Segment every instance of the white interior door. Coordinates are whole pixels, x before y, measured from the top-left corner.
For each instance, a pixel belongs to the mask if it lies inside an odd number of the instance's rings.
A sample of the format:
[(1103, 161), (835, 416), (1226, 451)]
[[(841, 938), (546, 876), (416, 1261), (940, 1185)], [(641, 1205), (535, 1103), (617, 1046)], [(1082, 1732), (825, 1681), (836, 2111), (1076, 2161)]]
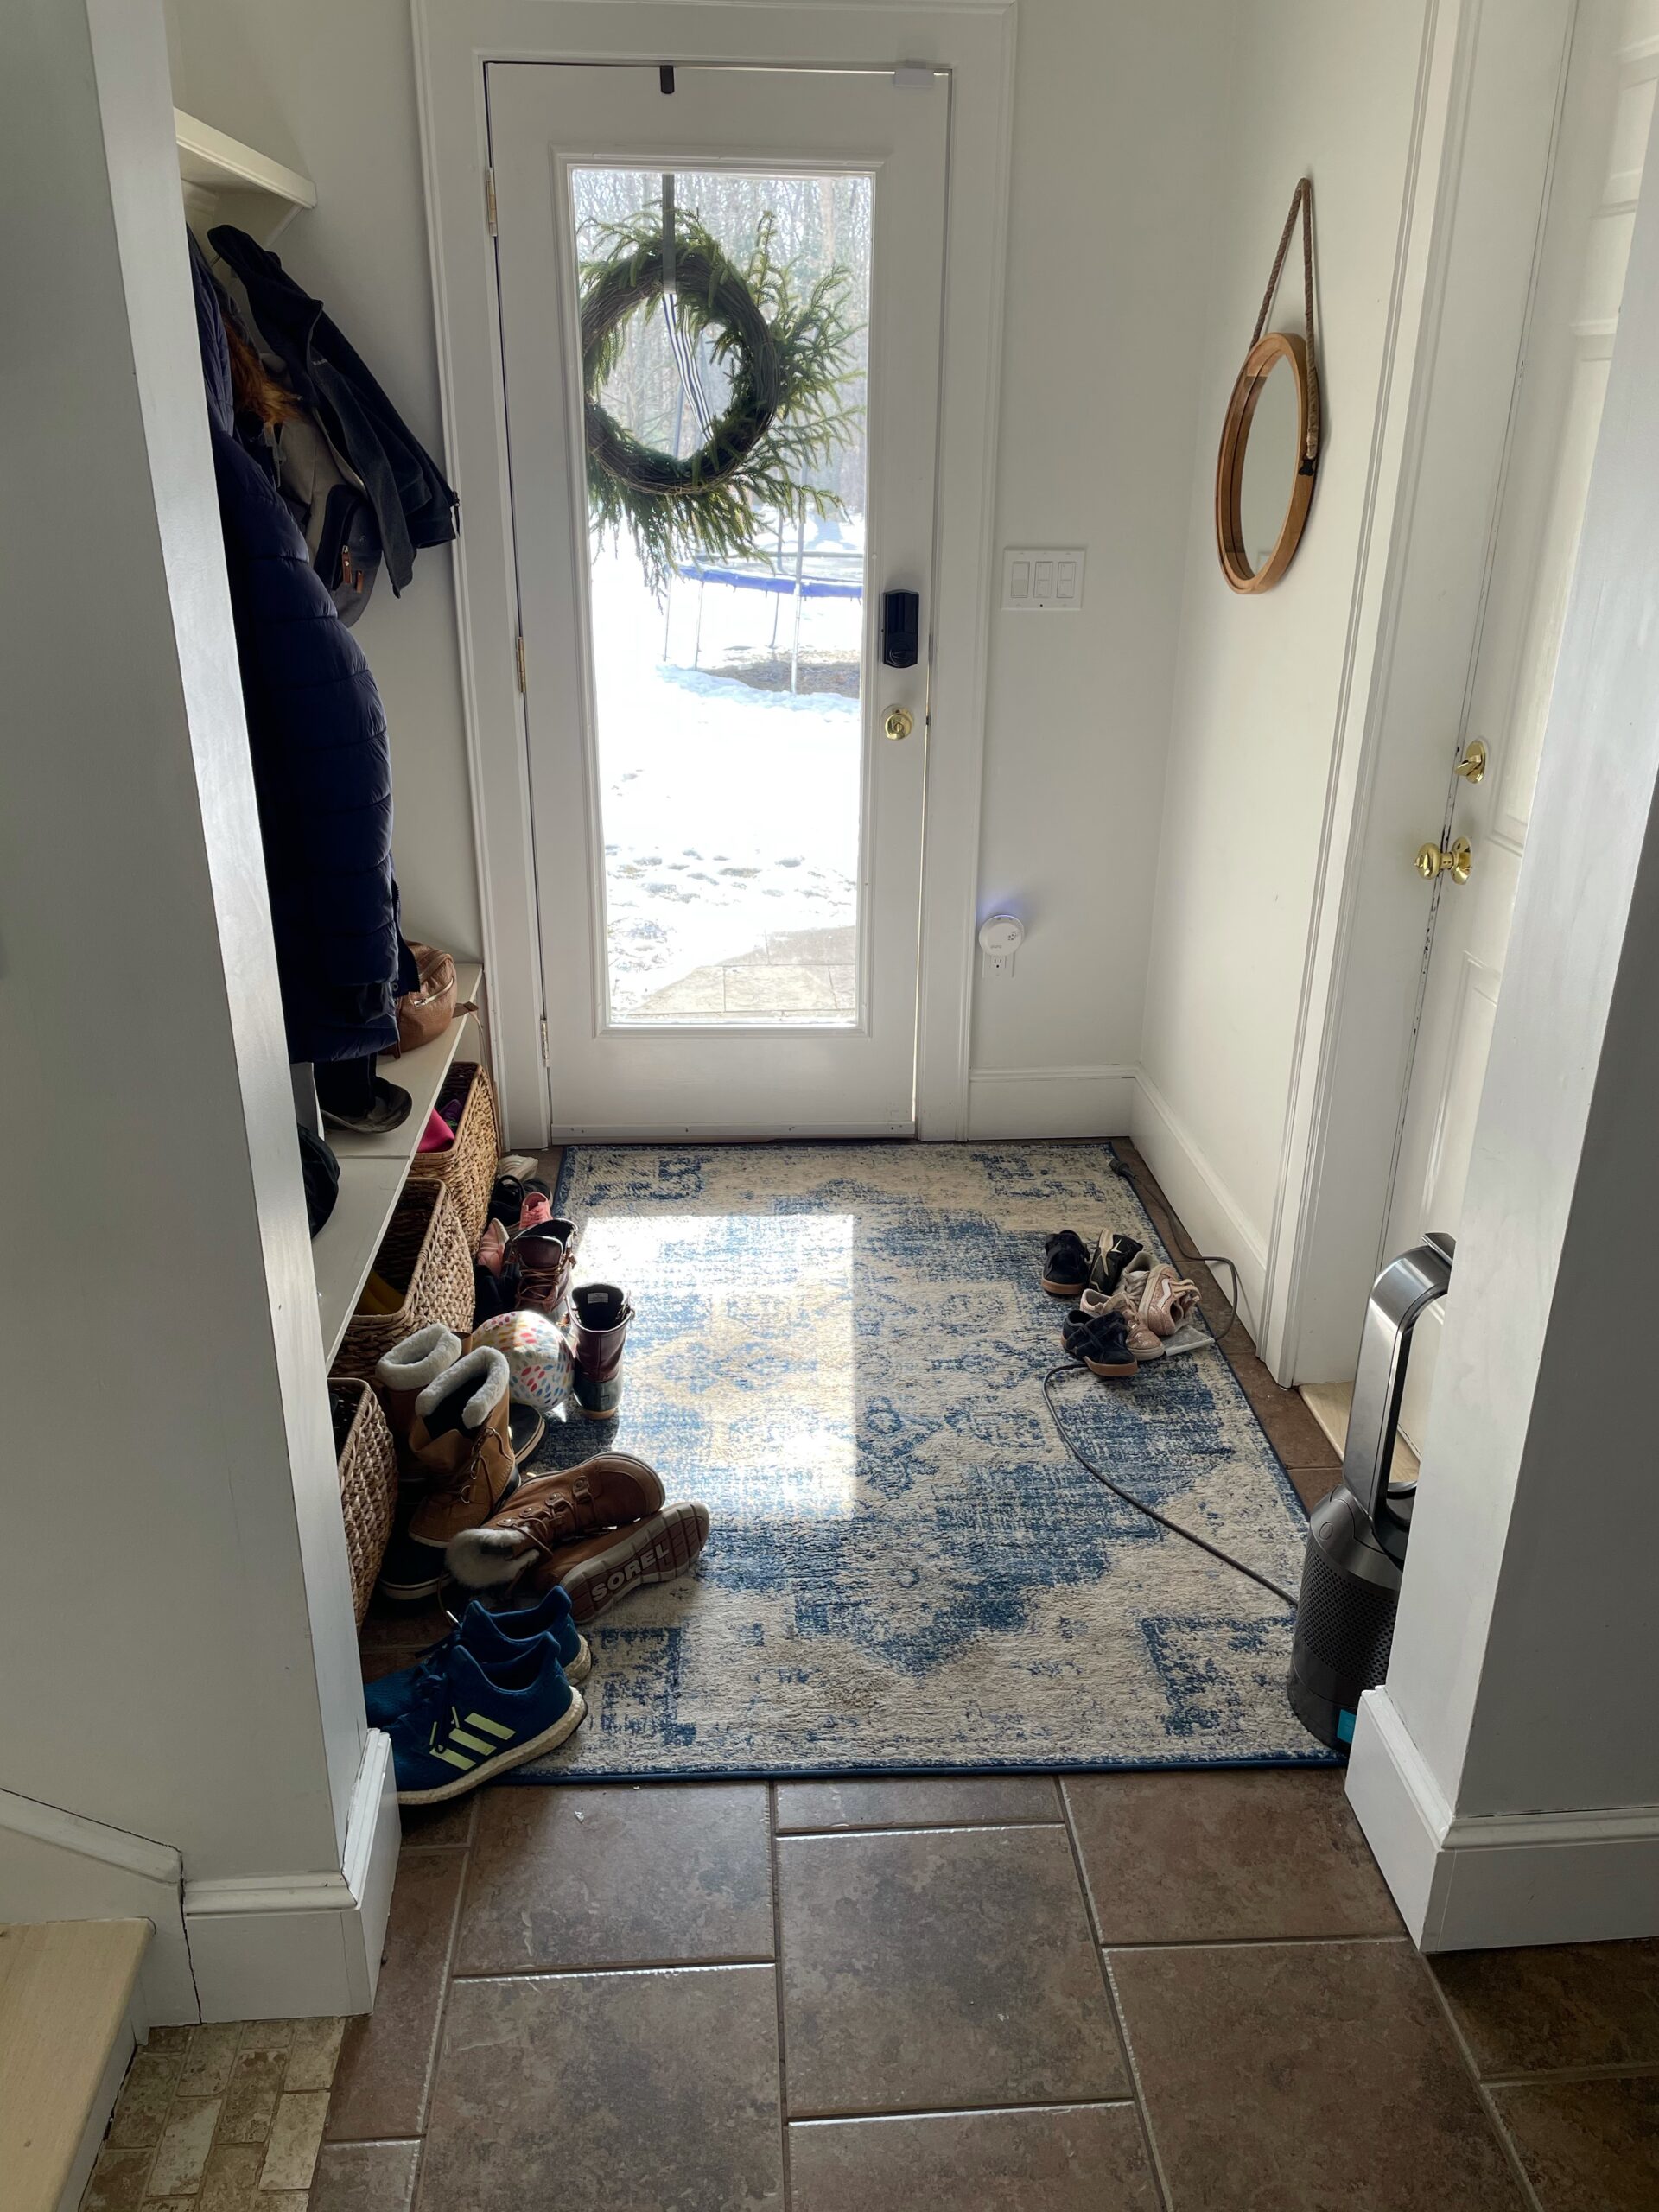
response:
[[(491, 62), (486, 70), (513, 537), (525, 695), (531, 844), (539, 903), (554, 1137), (899, 1134), (912, 1130), (949, 81), (851, 72)], [(700, 223), (740, 268), (762, 246), (798, 302), (827, 277), (847, 324), (832, 428), (805, 468), (822, 512), (767, 505), (760, 528), (735, 549), (677, 548), (652, 574), (626, 528), (606, 531), (591, 491), (580, 312), (585, 274), (629, 228), (667, 222), (681, 252)], [(614, 423), (653, 453), (695, 451), (730, 397), (731, 360), (652, 302), (632, 315), (598, 396)], [(919, 595), (921, 645), (913, 666), (882, 664), (881, 595), (896, 589)]]
[[(1439, 878), (1425, 995), (1388, 1230), (1388, 1250), (1402, 1251), (1430, 1230), (1457, 1231), (1514, 902), (1622, 296), (1634, 207), (1641, 182), (1659, 72), (1659, 0), (1599, 0), (1579, 10), (1497, 535), (1490, 593), (1470, 696), (1465, 739), (1484, 746), (1487, 763), (1478, 782), (1452, 777), (1441, 844), (1466, 838), (1471, 853), (1467, 882)], [(1409, 1440), (1420, 1443), (1440, 1338), (1442, 1309), (1432, 1306), (1416, 1328), (1401, 1424)]]

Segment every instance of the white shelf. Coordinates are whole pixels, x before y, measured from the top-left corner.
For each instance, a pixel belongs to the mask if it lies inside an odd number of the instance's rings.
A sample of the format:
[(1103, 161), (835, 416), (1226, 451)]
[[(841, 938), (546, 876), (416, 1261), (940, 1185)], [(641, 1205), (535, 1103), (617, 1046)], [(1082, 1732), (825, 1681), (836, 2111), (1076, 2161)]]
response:
[(203, 238), (210, 225), (228, 220), (267, 245), (295, 213), (316, 207), (317, 189), (308, 178), (177, 108), (174, 109), (179, 168), (188, 221)]
[[(429, 1117), (454, 1060), (481, 1058), (480, 1027), (476, 1017), (468, 1014), (454, 1020), (440, 1039), (399, 1058), (383, 1054), (378, 1063), (379, 1073), (410, 1093), (411, 1110), (404, 1122), (393, 1131), (367, 1136), (325, 1128), (324, 1135), (340, 1164), (340, 1183), (334, 1211), (311, 1245), (325, 1363), (331, 1363), (350, 1321)], [(457, 1002), (478, 999), (483, 976), (479, 963), (457, 963)]]

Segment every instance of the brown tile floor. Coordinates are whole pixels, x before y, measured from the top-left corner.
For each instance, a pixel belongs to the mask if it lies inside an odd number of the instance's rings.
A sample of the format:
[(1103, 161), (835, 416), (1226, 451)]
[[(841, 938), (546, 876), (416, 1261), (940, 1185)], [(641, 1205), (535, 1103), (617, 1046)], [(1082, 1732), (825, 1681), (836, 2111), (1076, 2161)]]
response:
[[(1422, 1961), (1405, 1937), (1332, 1772), (1205, 1772), (490, 1790), (450, 1811), (410, 1818), (376, 2015), (346, 2029), (310, 2212), (1651, 2212), (1659, 2203), (1659, 1943)], [(1241, 1326), (1225, 1347), (1305, 1502), (1332, 1486), (1337, 1458), (1300, 1395), (1274, 1385)], [(371, 1619), (365, 1671), (403, 1664), (407, 1627)], [(1162, 1235), (1173, 1228), (1150, 1178), (1142, 1187)]]

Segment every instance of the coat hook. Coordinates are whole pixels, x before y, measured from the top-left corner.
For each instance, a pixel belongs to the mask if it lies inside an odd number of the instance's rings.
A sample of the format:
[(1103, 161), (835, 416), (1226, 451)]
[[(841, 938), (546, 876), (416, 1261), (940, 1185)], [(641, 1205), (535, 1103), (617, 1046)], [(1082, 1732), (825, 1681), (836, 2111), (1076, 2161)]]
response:
[(670, 65), (659, 65), (659, 89), (664, 95), (672, 95), (676, 90), (674, 66)]

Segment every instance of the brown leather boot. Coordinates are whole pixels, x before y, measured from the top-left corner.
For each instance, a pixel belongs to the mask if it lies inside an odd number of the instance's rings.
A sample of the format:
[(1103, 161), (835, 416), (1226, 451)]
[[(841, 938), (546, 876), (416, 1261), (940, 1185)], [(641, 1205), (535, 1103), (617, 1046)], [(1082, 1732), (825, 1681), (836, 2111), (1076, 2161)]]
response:
[(518, 1268), (517, 1300), (518, 1306), (543, 1313), (556, 1322), (566, 1318), (569, 1282), (579, 1232), (575, 1223), (556, 1216), (550, 1220), (517, 1232), (508, 1242), (505, 1264)]
[(577, 1624), (591, 1623), (620, 1599), (636, 1591), (675, 1580), (695, 1562), (707, 1541), (710, 1516), (701, 1503), (675, 1503), (629, 1527), (595, 1534), (559, 1548), (530, 1567), (515, 1590), (515, 1601), (531, 1602), (556, 1584), (564, 1587)]
[(427, 1492), (415, 1510), (406, 1531), (389, 1551), (380, 1585), (389, 1598), (406, 1599), (429, 1594), (442, 1585), (444, 1549), (457, 1535), (484, 1522), (510, 1497), (518, 1485), (509, 1424), (508, 1368), (501, 1352), (481, 1347), (466, 1353), (419, 1396), (409, 1440), (410, 1454), (423, 1478)]
[(461, 1338), (441, 1322), (423, 1327), (392, 1348), (378, 1362), (373, 1382), (396, 1445), (400, 1482), (412, 1484), (424, 1480), (424, 1476), (410, 1452), (409, 1440), (418, 1396), (457, 1363), (464, 1349)]
[(450, 1547), (446, 1563), (457, 1582), (469, 1589), (502, 1588), (511, 1585), (537, 1557), (544, 1557), (594, 1531), (636, 1522), (661, 1508), (665, 1495), (659, 1478), (645, 1461), (625, 1452), (601, 1453), (571, 1470), (531, 1478), (521, 1483), (512, 1502), (483, 1525), (460, 1532)]
[(574, 1391), (577, 1411), (590, 1421), (615, 1419), (620, 1408), (624, 1343), (634, 1312), (624, 1292), (615, 1285), (588, 1282), (570, 1292), (575, 1372)]

